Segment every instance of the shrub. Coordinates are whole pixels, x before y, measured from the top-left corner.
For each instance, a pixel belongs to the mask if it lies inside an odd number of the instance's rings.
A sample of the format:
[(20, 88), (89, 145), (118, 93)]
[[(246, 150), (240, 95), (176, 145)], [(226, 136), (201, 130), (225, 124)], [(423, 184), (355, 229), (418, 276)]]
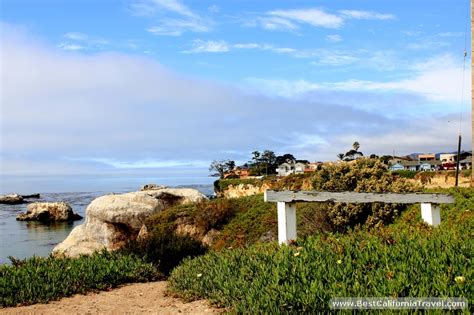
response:
[(235, 215), (236, 211), (232, 201), (228, 199), (217, 199), (213, 201), (207, 201), (196, 204), (197, 212), (194, 219), (195, 224), (204, 231), (208, 231), (214, 228), (218, 229), (229, 222)]
[(143, 282), (156, 279), (159, 275), (155, 268), (138, 257), (103, 251), (89, 256), (83, 256), (77, 259), (65, 258), (45, 258), (35, 257), (23, 260), (12, 259), (12, 265), (0, 265), (0, 305), (4, 307), (46, 302), (79, 293), (83, 294), (89, 291), (104, 290), (115, 287), (121, 284), (132, 282)]
[[(363, 158), (351, 163), (341, 163), (324, 166), (313, 178), (313, 188), (322, 191), (345, 191), (368, 192), (411, 192), (419, 189), (412, 184), (387, 172), (386, 166), (377, 160)], [(390, 223), (396, 218), (405, 207), (403, 205), (381, 204), (377, 203), (365, 204), (343, 204), (337, 203), (333, 204), (327, 203), (321, 206), (328, 214), (328, 219), (334, 230), (343, 231), (360, 224), (365, 224), (369, 227), (373, 227)]]
[(201, 242), (188, 235), (178, 235), (171, 224), (154, 225), (147, 237), (143, 239), (133, 240), (129, 242), (125, 247), (121, 249), (121, 252), (127, 255), (135, 255), (140, 257), (145, 261), (154, 265), (165, 275), (169, 274), (173, 268), (177, 266), (185, 257), (195, 257), (204, 254), (207, 249), (203, 246)]

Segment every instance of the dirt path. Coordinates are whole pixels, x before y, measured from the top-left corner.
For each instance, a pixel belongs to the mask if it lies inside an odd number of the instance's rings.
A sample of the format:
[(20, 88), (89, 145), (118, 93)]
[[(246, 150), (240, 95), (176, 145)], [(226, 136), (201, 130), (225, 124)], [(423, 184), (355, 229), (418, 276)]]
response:
[(218, 313), (224, 311), (210, 307), (208, 303), (202, 300), (186, 303), (179, 299), (168, 296), (165, 296), (166, 281), (158, 281), (160, 282), (141, 283), (128, 285), (109, 291), (84, 295), (77, 295), (52, 302), (48, 304), (38, 304), (21, 307), (0, 309), (0, 314), (98, 314), (138, 314), (142, 313), (149, 314), (203, 314)]

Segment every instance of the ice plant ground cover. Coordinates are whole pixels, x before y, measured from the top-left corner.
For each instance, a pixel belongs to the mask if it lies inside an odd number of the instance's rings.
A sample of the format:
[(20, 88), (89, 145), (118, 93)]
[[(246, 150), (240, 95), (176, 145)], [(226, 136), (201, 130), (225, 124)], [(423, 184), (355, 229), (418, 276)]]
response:
[(129, 256), (116, 253), (109, 253), (105, 251), (88, 256), (83, 256), (77, 259), (65, 258), (45, 258), (35, 257), (23, 260), (12, 259), (12, 265), (0, 265), (0, 307), (42, 303), (79, 293), (84, 294), (90, 291), (106, 290), (125, 283), (150, 281), (158, 278), (159, 274), (153, 266), (144, 262), (136, 256)]
[(356, 228), (345, 233), (322, 233), (304, 238), (291, 245), (279, 247), (276, 243), (254, 245), (247, 248), (210, 252), (203, 256), (187, 260), (174, 270), (169, 280), (173, 292), (190, 299), (205, 298), (218, 305), (230, 308), (239, 313), (313, 312), (329, 310), (329, 302), (332, 297), (466, 297), (472, 306), (474, 298), (472, 280), (473, 276), (472, 255), (474, 251), (473, 237), (474, 225), (474, 190), (470, 189), (449, 190), (456, 198), (456, 204), (442, 206), (442, 226), (435, 228), (425, 225), (421, 220), (418, 206), (409, 207), (393, 224), (370, 229)]

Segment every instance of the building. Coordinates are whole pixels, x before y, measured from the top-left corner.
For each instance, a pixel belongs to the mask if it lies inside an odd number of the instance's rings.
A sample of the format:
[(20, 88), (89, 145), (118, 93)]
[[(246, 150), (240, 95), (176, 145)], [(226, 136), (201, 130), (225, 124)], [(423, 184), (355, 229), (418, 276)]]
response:
[(400, 163), (396, 163), (392, 165), (389, 168), (390, 171), (400, 171), (405, 169), (403, 165)]
[(471, 169), (472, 167), (472, 155), (471, 155), (462, 160), (460, 160), (460, 168), (463, 169)]
[(443, 163), (455, 163), (456, 161), (457, 154), (451, 153), (444, 153), (440, 154), (440, 161)]
[(302, 174), (304, 173), (306, 168), (306, 164), (304, 163), (299, 162), (297, 163), (284, 163), (282, 164), (277, 168), (277, 172), (278, 176), (287, 176), (291, 174)]
[(429, 153), (431, 154), (419, 154), (418, 157), (418, 161), (422, 162), (427, 161), (435, 161), (436, 159), (436, 155), (433, 153)]
[(432, 171), (439, 170), (441, 167), (441, 161), (433, 160), (435, 161), (426, 161), (422, 162), (416, 161), (402, 161), (399, 163), (394, 164), (389, 167), (390, 172), (391, 171), (399, 171), (403, 170), (414, 171)]

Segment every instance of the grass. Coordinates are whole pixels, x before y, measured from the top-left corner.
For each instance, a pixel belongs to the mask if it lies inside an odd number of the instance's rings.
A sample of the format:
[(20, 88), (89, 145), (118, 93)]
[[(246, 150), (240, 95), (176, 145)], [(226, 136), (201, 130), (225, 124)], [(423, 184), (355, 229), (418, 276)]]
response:
[(64, 297), (79, 293), (84, 294), (90, 291), (106, 290), (129, 282), (144, 282), (157, 279), (160, 275), (153, 266), (134, 256), (123, 255), (104, 251), (90, 256), (83, 256), (77, 259), (65, 258), (45, 258), (35, 257), (23, 260), (12, 259), (12, 265), (0, 265), (0, 305), (4, 307), (40, 303), (44, 303)]
[(227, 307), (238, 313), (309, 313), (329, 311), (329, 301), (331, 297), (359, 296), (382, 297), (467, 297), (472, 305), (474, 297), (472, 255), (474, 251), (473, 235), (474, 227), (474, 189), (452, 189), (448, 191), (456, 196), (455, 205), (442, 205), (442, 226), (433, 228), (421, 222), (419, 206), (410, 207), (394, 224), (369, 230), (357, 228), (347, 233), (322, 233), (300, 239), (294, 245), (278, 247), (275, 243), (254, 245), (248, 248), (212, 252), (192, 260), (188, 259), (174, 270), (169, 280), (172, 292), (188, 299), (205, 298), (217, 305)]

